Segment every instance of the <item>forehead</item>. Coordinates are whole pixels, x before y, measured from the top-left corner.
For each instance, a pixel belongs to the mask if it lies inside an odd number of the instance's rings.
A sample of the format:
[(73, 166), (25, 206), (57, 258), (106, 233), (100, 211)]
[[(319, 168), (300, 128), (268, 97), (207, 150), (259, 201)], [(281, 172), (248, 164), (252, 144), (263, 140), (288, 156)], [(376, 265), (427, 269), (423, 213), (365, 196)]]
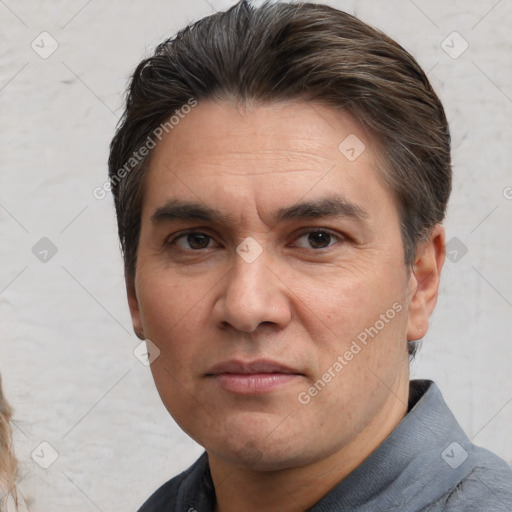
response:
[(353, 202), (374, 203), (392, 200), (391, 194), (376, 171), (378, 145), (369, 132), (350, 115), (319, 104), (302, 101), (292, 101), (261, 105), (250, 104), (241, 106), (231, 102), (201, 101), (165, 135), (153, 151), (145, 180), (143, 210), (176, 198), (205, 203), (229, 204), (231, 209), (237, 204), (240, 210), (248, 209), (251, 205), (261, 209), (274, 209), (279, 205), (288, 205), (305, 197), (318, 200), (327, 193), (339, 193)]
[[(349, 149), (350, 144), (357, 151), (353, 153), (346, 153), (347, 160), (354, 161), (363, 148), (371, 149), (364, 159), (369, 160), (375, 144), (374, 139), (353, 116), (346, 112), (333, 109), (317, 103), (296, 100), (268, 104), (221, 102), (208, 100), (201, 102), (169, 129), (153, 152), (152, 161), (164, 159), (169, 152), (174, 152), (173, 157), (181, 160), (198, 157), (206, 153), (211, 157), (224, 157), (231, 155), (246, 159), (253, 157), (260, 160), (266, 156), (275, 160), (286, 159), (291, 161), (298, 159), (315, 162), (326, 160), (333, 162), (338, 159), (340, 149)], [(349, 137), (347, 148), (339, 145)], [(251, 169), (240, 169), (246, 175)]]

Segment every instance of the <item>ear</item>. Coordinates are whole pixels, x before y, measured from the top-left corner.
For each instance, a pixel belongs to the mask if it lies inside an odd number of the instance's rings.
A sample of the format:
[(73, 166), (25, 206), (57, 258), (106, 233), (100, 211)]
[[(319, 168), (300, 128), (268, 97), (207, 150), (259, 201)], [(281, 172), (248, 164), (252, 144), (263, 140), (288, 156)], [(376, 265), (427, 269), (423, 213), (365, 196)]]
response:
[(139, 339), (144, 340), (145, 338), (142, 323), (139, 305), (137, 296), (136, 291), (135, 279), (127, 277), (125, 281), (126, 282), (126, 286), (128, 302), (130, 312), (132, 321), (133, 329), (135, 333)]
[(423, 338), (428, 329), (430, 315), (434, 310), (437, 300), (440, 282), (441, 271), (445, 260), (445, 229), (438, 223), (432, 230), (429, 239), (418, 246), (409, 281), (409, 292), (410, 296), (409, 307), (409, 316), (407, 334), (407, 339), (413, 341)]

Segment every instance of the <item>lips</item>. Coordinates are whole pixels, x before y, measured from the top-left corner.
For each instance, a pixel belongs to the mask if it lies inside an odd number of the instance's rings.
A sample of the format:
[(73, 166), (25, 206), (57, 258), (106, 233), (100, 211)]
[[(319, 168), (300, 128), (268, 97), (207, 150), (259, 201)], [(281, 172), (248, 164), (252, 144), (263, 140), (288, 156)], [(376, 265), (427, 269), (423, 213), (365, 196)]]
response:
[(300, 372), (278, 362), (262, 359), (250, 362), (246, 362), (235, 360), (226, 361), (215, 365), (206, 375), (231, 374), (258, 374), (267, 373), (290, 374), (300, 374)]
[(249, 395), (252, 394), (266, 394), (275, 391), (301, 377), (301, 373), (294, 369), (276, 361), (268, 360), (245, 361), (232, 360), (216, 364), (206, 375), (218, 384), (226, 391), (237, 394)]

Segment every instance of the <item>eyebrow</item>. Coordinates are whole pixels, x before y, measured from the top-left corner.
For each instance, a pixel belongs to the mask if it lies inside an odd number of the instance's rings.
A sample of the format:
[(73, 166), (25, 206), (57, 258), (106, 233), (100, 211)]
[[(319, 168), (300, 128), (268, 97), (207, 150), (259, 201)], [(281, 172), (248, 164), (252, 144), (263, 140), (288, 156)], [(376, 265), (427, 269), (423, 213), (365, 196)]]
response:
[[(326, 217), (334, 217), (347, 218), (360, 221), (368, 217), (368, 213), (360, 206), (347, 200), (341, 196), (333, 196), (316, 200), (300, 202), (291, 206), (282, 208), (274, 212), (270, 217), (274, 224), (285, 221)], [(156, 224), (175, 221), (188, 221), (192, 220), (208, 222), (229, 224), (231, 218), (219, 210), (199, 203), (176, 199), (172, 199), (162, 206), (156, 209), (151, 217), (151, 221)]]
[(348, 218), (361, 221), (368, 216), (368, 213), (360, 206), (340, 196), (335, 196), (316, 200), (303, 202), (278, 210), (274, 217), (276, 222), (288, 220), (325, 217), (339, 217)]

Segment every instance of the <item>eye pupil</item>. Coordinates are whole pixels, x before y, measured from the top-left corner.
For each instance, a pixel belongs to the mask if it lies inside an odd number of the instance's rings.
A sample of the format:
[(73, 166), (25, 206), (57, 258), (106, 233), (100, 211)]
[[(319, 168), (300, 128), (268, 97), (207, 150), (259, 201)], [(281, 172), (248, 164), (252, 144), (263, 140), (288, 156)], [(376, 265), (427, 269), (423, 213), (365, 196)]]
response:
[(323, 232), (311, 232), (308, 237), (311, 246), (315, 248), (323, 248), (329, 245), (331, 238), (330, 234)]
[(192, 233), (187, 236), (187, 241), (191, 248), (195, 249), (199, 249), (206, 248), (208, 245), (209, 240), (209, 236), (201, 233)]

